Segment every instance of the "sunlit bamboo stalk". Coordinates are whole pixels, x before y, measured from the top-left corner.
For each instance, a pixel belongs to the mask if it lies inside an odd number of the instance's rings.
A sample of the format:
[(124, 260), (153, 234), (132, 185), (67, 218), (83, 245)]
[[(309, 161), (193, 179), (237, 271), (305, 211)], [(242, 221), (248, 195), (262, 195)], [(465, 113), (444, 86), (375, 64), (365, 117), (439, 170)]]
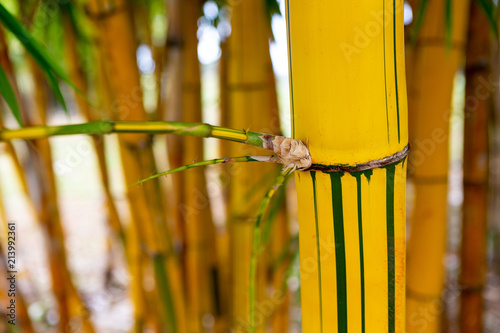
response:
[[(95, 113), (91, 112), (91, 107), (84, 97), (87, 93), (85, 78), (81, 68), (78, 53), (75, 26), (76, 22), (72, 21), (71, 14), (66, 7), (63, 7), (63, 23), (65, 34), (65, 43), (66, 60), (68, 67), (69, 76), (76, 87), (83, 95), (75, 93), (75, 98), (81, 113), (87, 121), (94, 120), (98, 120)], [(125, 242), (125, 237), (117, 210), (111, 193), (106, 164), (104, 140), (103, 136), (92, 136), (92, 139), (98, 162), (99, 174), (104, 191), (110, 228), (116, 237)]]
[[(249, 128), (273, 134), (280, 128), (273, 128), (271, 102), (271, 90), (269, 78), (269, 42), (270, 34), (264, 1), (243, 1), (236, 3), (229, 3), (232, 24), (231, 33), (226, 42), (224, 60), (222, 64), (225, 75), (221, 81), (225, 84), (221, 91), (223, 114), (227, 119), (227, 126), (234, 128)], [(260, 184), (258, 192), (250, 200), (242, 201), (248, 191), (260, 179), (254, 175), (268, 174), (272, 167), (245, 165), (229, 166), (226, 170), (231, 177), (228, 189), (228, 220), (231, 278), (230, 325), (235, 332), (246, 332), (249, 326), (249, 266), (251, 254), (253, 219), (260, 200), (265, 192), (265, 188), (271, 184)], [(266, 272), (267, 262), (267, 255), (260, 255), (256, 278), (257, 304), (266, 301), (267, 276)], [(229, 156), (250, 155), (260, 154), (256, 150), (241, 146), (230, 145), (222, 147), (223, 151), (229, 152)], [(270, 318), (271, 313), (259, 315), (260, 320), (255, 321), (257, 332), (263, 332)]]
[(441, 298), (445, 272), (443, 261), (446, 249), (447, 219), (448, 145), (452, 93), (454, 78), (463, 56), (469, 1), (453, 2), (451, 14), (452, 18), (451, 45), (446, 46), (445, 0), (429, 1), (422, 26), (416, 41), (412, 74), (414, 82), (413, 87), (414, 97), (411, 110), (413, 123), (410, 137), (413, 150), (409, 165), (415, 187), (415, 200), (407, 252), (408, 265), (407, 272), (407, 332), (438, 332), (440, 328), (441, 316), (443, 312), (443, 305)]
[[(203, 320), (205, 316), (213, 316), (215, 306), (213, 289), (214, 284), (212, 272), (216, 269), (215, 233), (210, 206), (210, 200), (207, 190), (204, 169), (199, 168), (185, 172), (183, 185), (184, 191), (180, 209), (184, 224), (184, 236), (185, 279), (187, 287), (186, 301), (188, 312), (188, 332), (201, 332), (205, 330)], [(202, 116), (200, 64), (198, 58), (198, 42), (197, 35), (201, 4), (200, 0), (183, 0), (178, 4), (181, 9), (183, 46), (182, 53), (182, 102), (183, 120), (193, 122), (201, 122)], [(183, 142), (182, 163), (186, 164), (203, 159), (204, 147), (203, 142), (200, 138), (186, 137)]]
[[(72, 281), (69, 269), (67, 265), (67, 259), (63, 229), (58, 208), (58, 200), (55, 175), (52, 166), (52, 153), (49, 141), (45, 138), (33, 141), (33, 145), (30, 146), (31, 162), (35, 162), (37, 166), (36, 173), (36, 182), (33, 186), (38, 189), (40, 198), (38, 205), (41, 221), (41, 225), (48, 237), (47, 241), (52, 285), (58, 304), (60, 317), (58, 325), (62, 331), (67, 329), (73, 316), (79, 316), (82, 320), (82, 332), (94, 332), (88, 313)], [(47, 96), (47, 87), (42, 73), (38, 66), (30, 59), (35, 89), (34, 103), (31, 107), (30, 122), (42, 126), (46, 124), (48, 103)]]
[(466, 102), (464, 112), (464, 135), (463, 180), (464, 195), (462, 221), (461, 269), (459, 281), (462, 290), (459, 320), (459, 327), (461, 332), (479, 333), (483, 331), (483, 320), (484, 304), (483, 295), (487, 269), (487, 232), (489, 165), (489, 116), (492, 104), (491, 81), (491, 67), (490, 28), (485, 14), (476, 1), (472, 1), (470, 7), (468, 36), (467, 40), (465, 73), (466, 85), (465, 90)]
[[(141, 253), (149, 258), (148, 263), (153, 269), (155, 280), (156, 296), (160, 302), (163, 326), (177, 332), (185, 332), (184, 302), (182, 282), (180, 278), (180, 269), (165, 218), (163, 203), (163, 196), (157, 183), (153, 181), (142, 187), (127, 187), (127, 195), (132, 213), (132, 234), (138, 238), (135, 244), (141, 248)], [(136, 62), (135, 52), (137, 46), (131, 20), (129, 3), (125, 0), (117, 1), (109, 1), (89, 0), (89, 14), (94, 21), (99, 32), (101, 55), (105, 60), (106, 77), (110, 80), (111, 94), (113, 98), (113, 119), (146, 121), (146, 115), (143, 104), (141, 85)], [(145, 134), (125, 134), (119, 136), (121, 157), (124, 168), (125, 183), (129, 184), (148, 176), (156, 171), (151, 144), (151, 138)], [(143, 309), (136, 307), (136, 331), (142, 331), (141, 322), (144, 323), (145, 314)]]
[[(403, 1), (315, 2), (287, 0), (286, 7), (290, 76), (292, 128), (293, 138), (308, 141), (313, 163), (325, 165), (350, 165), (380, 159), (403, 150), (408, 141), (403, 28)], [(303, 332), (404, 332), (405, 302), (405, 189), (406, 167), (404, 159), (396, 163), (378, 166), (365, 171), (352, 173), (319, 171), (299, 172), (296, 176), (298, 198), (300, 250), (302, 326)]]
[[(164, 108), (158, 111), (160, 120), (175, 121), (182, 121), (183, 100), (182, 96), (183, 82), (183, 58), (184, 50), (183, 46), (181, 0), (170, 0), (166, 1), (168, 13), (168, 22), (167, 39), (165, 53), (165, 77), (162, 81), (160, 93), (161, 104), (158, 104)], [(173, 194), (168, 200), (169, 214), (175, 228), (175, 232), (181, 247), (184, 242), (184, 226), (183, 217), (180, 210), (178, 209), (184, 197), (184, 173), (178, 173), (171, 177), (169, 192)], [(174, 168), (179, 167), (183, 165), (182, 156), (184, 145), (184, 138), (179, 136), (170, 136), (166, 138), (167, 144), (169, 167)]]

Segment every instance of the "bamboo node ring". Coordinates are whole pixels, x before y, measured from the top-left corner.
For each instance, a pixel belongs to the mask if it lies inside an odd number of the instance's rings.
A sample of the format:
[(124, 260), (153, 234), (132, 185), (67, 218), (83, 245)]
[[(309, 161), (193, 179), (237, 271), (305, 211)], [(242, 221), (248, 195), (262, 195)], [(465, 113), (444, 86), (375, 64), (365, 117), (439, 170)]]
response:
[(339, 164), (335, 165), (330, 165), (312, 164), (310, 168), (306, 169), (309, 171), (315, 170), (319, 171), (332, 173), (333, 172), (348, 172), (348, 173), (364, 171), (378, 168), (382, 168), (390, 165), (398, 163), (404, 160), (407, 156), (410, 150), (410, 145), (408, 144), (401, 150), (392, 155), (383, 158), (362, 163), (352, 166)]

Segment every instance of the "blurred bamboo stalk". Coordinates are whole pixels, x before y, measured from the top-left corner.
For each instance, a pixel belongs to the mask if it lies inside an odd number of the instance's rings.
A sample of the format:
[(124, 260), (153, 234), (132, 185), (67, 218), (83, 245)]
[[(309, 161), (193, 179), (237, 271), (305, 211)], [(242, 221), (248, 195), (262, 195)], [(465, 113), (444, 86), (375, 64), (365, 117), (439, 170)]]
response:
[[(53, 289), (58, 303), (59, 317), (59, 327), (63, 332), (70, 327), (70, 320), (73, 315), (81, 316), (84, 332), (93, 332), (93, 327), (88, 317), (88, 313), (83, 304), (73, 283), (67, 266), (63, 232), (57, 206), (57, 197), (55, 179), (52, 164), (50, 145), (47, 139), (33, 141), (29, 148), (30, 171), (35, 175), (31, 189), (31, 198), (36, 199), (36, 207), (40, 222), (48, 238), (46, 239)], [(30, 112), (29, 117), (23, 105), (19, 107), (24, 113), (22, 117), (25, 124), (32, 124), (45, 125), (47, 102), (45, 92), (45, 82), (39, 69), (31, 58), (30, 61), (35, 87), (34, 105), (31, 109), (35, 112)], [(8, 57), (7, 46), (3, 34), (0, 41), (4, 48), (4, 55), (2, 63), (13, 78), (13, 68)], [(14, 91), (19, 92), (16, 81), (12, 80)], [(19, 94), (18, 102), (22, 105), (22, 99)]]
[[(171, 233), (165, 218), (164, 199), (157, 180), (142, 187), (127, 187), (127, 194), (132, 216), (131, 230), (129, 234), (138, 239), (131, 242), (139, 248), (132, 251), (137, 256), (135, 260), (142, 260), (147, 257), (147, 265), (151, 267), (155, 277), (156, 296), (161, 305), (161, 324), (176, 332), (186, 332), (185, 308), (182, 283), (179, 263), (173, 248)], [(137, 45), (131, 19), (129, 3), (125, 0), (111, 1), (89, 0), (89, 14), (96, 24), (100, 39), (99, 44), (101, 55), (105, 60), (105, 75), (109, 79), (113, 101), (113, 119), (146, 121), (147, 117), (144, 109), (140, 79), (135, 56)], [(126, 184), (131, 184), (156, 172), (156, 168), (151, 145), (152, 139), (148, 134), (124, 134), (119, 136), (120, 150)], [(145, 264), (136, 261), (132, 284), (135, 298), (138, 301), (141, 276), (141, 265)], [(147, 314), (141, 304), (136, 304), (135, 309), (135, 331), (141, 331)]]
[[(289, 217), (287, 213), (286, 196), (286, 189), (284, 185), (280, 190), (277, 200), (281, 201), (273, 221), (268, 222), (273, 224), (271, 233), (272, 237), (270, 243), (270, 255), (272, 259), (268, 262), (271, 282), (273, 289), (269, 297), (274, 298), (280, 294), (280, 301), (276, 304), (271, 317), (271, 325), (273, 332), (287, 332), (289, 325), (289, 297), (288, 288), (282, 289), (283, 283), (286, 283), (287, 263), (284, 262), (273, 269), (273, 265), (275, 261), (289, 243), (290, 238), (289, 223)], [(267, 52), (267, 72), (269, 95), (269, 107), (271, 111), (270, 123), (269, 123), (272, 134), (282, 135), (280, 124), (280, 113), (276, 85), (276, 81), (270, 52)]]
[[(227, 126), (234, 128), (246, 128), (250, 126), (259, 131), (274, 133), (279, 132), (279, 121), (275, 120), (271, 106), (275, 87), (269, 79), (270, 71), (269, 40), (271, 33), (263, 1), (243, 1), (234, 6), (230, 4), (232, 26), (230, 35), (227, 40), (225, 58), (221, 63), (224, 76), (221, 81), (225, 84), (221, 92), (221, 100), (223, 117), (227, 117)], [(226, 169), (231, 178), (228, 189), (227, 219), (227, 227), (229, 231), (230, 274), (231, 296), (230, 306), (231, 310), (230, 325), (235, 333), (246, 332), (249, 324), (249, 286), (251, 247), (255, 213), (267, 187), (272, 184), (261, 183), (258, 190), (251, 200), (245, 200), (247, 193), (254, 185), (259, 183), (259, 178), (255, 175), (264, 175), (273, 170), (273, 166), (233, 165)], [(269, 250), (259, 256), (257, 275), (257, 304), (261, 305), (268, 302), (266, 290), (268, 284), (267, 271), (267, 261)], [(223, 143), (221, 150), (230, 156), (255, 155), (259, 152), (252, 148)], [(274, 305), (272, 311), (259, 312), (254, 320), (257, 332), (264, 332), (274, 310)]]
[[(168, 25), (167, 38), (164, 61), (165, 65), (166, 76), (160, 91), (160, 101), (158, 105), (166, 109), (159, 109), (159, 119), (170, 121), (182, 121), (183, 100), (182, 95), (183, 86), (184, 38), (182, 31), (182, 13), (181, 9), (182, 3), (180, 0), (167, 0), (168, 20)], [(185, 243), (184, 221), (179, 207), (184, 197), (184, 173), (178, 173), (170, 176), (170, 187), (168, 192), (172, 194), (169, 198), (168, 205), (169, 215), (172, 221), (180, 248)], [(167, 141), (168, 159), (170, 168), (176, 168), (183, 165), (182, 154), (184, 147), (184, 138), (177, 136), (167, 136)]]
[[(17, 257), (19, 253), (19, 242), (16, 242), (17, 229), (18, 225), (16, 225), (13, 234), (9, 234), (9, 229), (7, 216), (5, 211), (3, 197), (0, 185), (0, 274), (1, 278), (0, 293), (0, 304), (3, 304), (1, 313), (2, 321), (0, 327), (0, 331), (20, 330), (27, 333), (35, 333), (28, 312), (27, 306), (24, 295), (21, 291), (19, 285), (19, 279), (20, 275), (19, 266), (19, 257)], [(6, 255), (9, 251), (9, 236), (13, 236), (14, 244), (14, 252), (16, 252), (16, 257), (14, 258), (16, 276), (14, 292), (11, 289), (11, 282), (9, 279), (10, 275), (7, 271), (14, 271), (9, 266)], [(10, 312), (11, 300), (15, 300), (14, 307), (14, 318), (10, 317)], [(7, 322), (14, 319), (14, 326)]]
[[(27, 115), (17, 83), (13, 67), (8, 54), (8, 47), (3, 30), (0, 27), (0, 64), (8, 77), (16, 97), (19, 102), (19, 106), (23, 123), (26, 124), (28, 120), (26, 116)], [(37, 213), (32, 200), (21, 161), (19, 159), (12, 143), (6, 143), (6, 151), (13, 163), (15, 171), (21, 184), (21, 186), (26, 196), (30, 208), (36, 216)], [(4, 129), (3, 115), (0, 115), (0, 129)]]
[(492, 104), (491, 49), (490, 27), (487, 17), (476, 1), (472, 1), (470, 7), (468, 36), (467, 41), (465, 71), (466, 76), (464, 122), (463, 181), (464, 195), (462, 221), (461, 272), (459, 280), (459, 284), (462, 290), (460, 303), (459, 326), (461, 332), (474, 333), (479, 333), (483, 331), (483, 316), (484, 306), (483, 293), (486, 280), (487, 264), (486, 252), (487, 244), (487, 232), (489, 165), (489, 123)]
[[(215, 231), (210, 208), (210, 199), (207, 192), (205, 173), (205, 168), (198, 168), (184, 172), (184, 195), (180, 208), (184, 225), (184, 240), (185, 278), (187, 289), (187, 300), (189, 332), (201, 332), (212, 327), (204, 327), (204, 316), (214, 316), (215, 301), (214, 284), (212, 272), (217, 269), (215, 247)], [(183, 44), (182, 53), (182, 102), (183, 120), (190, 122), (202, 122), (201, 86), (200, 67), (197, 49), (198, 44), (197, 33), (198, 27), (197, 23), (201, 12), (201, 0), (182, 0), (179, 4), (181, 12)], [(204, 147), (202, 138), (186, 137), (183, 142), (182, 161), (184, 165), (203, 159)]]
[[(492, 227), (493, 237), (492, 263), (491, 268), (496, 275), (500, 275), (500, 89), (495, 89), (493, 93), (493, 122), (491, 128), (491, 144), (490, 167), (490, 207), (489, 215)], [(498, 40), (492, 41), (492, 49), (491, 58), (493, 82), (500, 83), (500, 45)], [(500, 31), (500, 15), (497, 14), (497, 26)]]
[[(86, 80), (82, 69), (80, 63), (77, 46), (77, 39), (76, 22), (74, 22), (67, 7), (63, 7), (65, 9), (62, 16), (65, 35), (65, 43), (66, 61), (70, 78), (80, 92), (85, 96), (87, 95)], [(105, 156), (105, 146), (104, 137), (95, 135), (92, 139), (98, 162), (100, 180), (102, 184), (105, 196), (105, 201), (107, 209), (109, 225), (114, 237), (118, 238), (125, 246), (125, 236), (115, 204), (111, 193)], [(89, 103), (78, 93), (74, 94), (79, 109), (86, 121), (92, 121), (99, 120), (97, 115), (91, 111)]]
[[(413, 122), (410, 142), (413, 148), (408, 167), (415, 186), (415, 201), (407, 252), (407, 317), (406, 328), (407, 332), (439, 332), (444, 305), (441, 298), (445, 274), (443, 262), (446, 250), (447, 228), (448, 150), (452, 90), (456, 72), (462, 61), (465, 43), (469, 5), (469, 1), (453, 2), (451, 11), (447, 14), (444, 0), (428, 2), (424, 20), (413, 51), (414, 63), (412, 74), (414, 82), (411, 115)], [(452, 24), (451, 28), (451, 44), (447, 45), (446, 25), (445, 20), (446, 15), (450, 15)]]

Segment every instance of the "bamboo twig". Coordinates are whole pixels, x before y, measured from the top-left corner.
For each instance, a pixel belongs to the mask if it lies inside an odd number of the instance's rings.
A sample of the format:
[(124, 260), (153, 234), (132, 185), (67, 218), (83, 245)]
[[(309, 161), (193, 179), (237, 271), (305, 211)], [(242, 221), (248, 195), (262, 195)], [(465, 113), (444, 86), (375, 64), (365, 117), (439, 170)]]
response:
[(203, 161), (197, 162), (168, 170), (160, 173), (155, 174), (147, 178), (141, 180), (131, 185), (132, 186), (138, 185), (145, 182), (159, 177), (164, 176), (189, 169), (204, 166), (237, 162), (275, 162), (275, 155), (264, 155), (260, 156), (245, 156), (225, 158), (214, 159)]

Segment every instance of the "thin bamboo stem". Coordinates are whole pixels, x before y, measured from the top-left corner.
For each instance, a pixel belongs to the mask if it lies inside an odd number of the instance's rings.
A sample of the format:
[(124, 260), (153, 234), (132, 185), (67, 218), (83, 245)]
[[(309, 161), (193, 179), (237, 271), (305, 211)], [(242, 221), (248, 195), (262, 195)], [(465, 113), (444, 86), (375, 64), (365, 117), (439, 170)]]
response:
[[(16, 129), (8, 129), (0, 130), (0, 141), (8, 141), (16, 139), (31, 140), (51, 137), (55, 136), (84, 134), (93, 135), (102, 135), (114, 133), (128, 133), (166, 134), (183, 135), (210, 138), (214, 138), (249, 144), (254, 146), (263, 148), (263, 141), (261, 137), (265, 134), (243, 130), (232, 129), (200, 123), (159, 121), (155, 122), (137, 121), (97, 121), (80, 124), (76, 124), (56, 126), (35, 126)], [(272, 139), (277, 136), (270, 135)]]
[(271, 188), (267, 191), (258, 208), (256, 221), (254, 226), (253, 235), (252, 249), (250, 261), (249, 294), (249, 316), (248, 320), (249, 324), (249, 333), (253, 333), (257, 330), (256, 319), (257, 283), (257, 270), (258, 266), (257, 264), (258, 258), (264, 251), (265, 247), (262, 246), (261, 241), (262, 227), (261, 223), (264, 215), (270, 203), (272, 198), (276, 193), (279, 188), (283, 185), (287, 177), (292, 171), (290, 168), (278, 176), (274, 182)]

